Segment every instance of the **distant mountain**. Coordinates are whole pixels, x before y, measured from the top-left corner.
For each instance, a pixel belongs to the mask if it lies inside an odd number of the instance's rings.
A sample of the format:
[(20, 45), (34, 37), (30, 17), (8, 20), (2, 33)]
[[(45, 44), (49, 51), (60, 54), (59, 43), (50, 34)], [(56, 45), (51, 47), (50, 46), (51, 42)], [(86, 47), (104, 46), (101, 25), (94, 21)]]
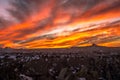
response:
[(99, 46), (95, 44), (91, 45), (93, 46), (82, 47), (78, 47), (64, 48), (57, 48), (43, 49), (19, 49), (5, 48), (1, 49), (3, 48), (0, 49), (0, 53), (33, 53), (31, 54), (36, 53), (52, 53), (56, 54), (60, 53), (58, 54), (65, 53), (76, 53), (93, 55), (95, 53), (107, 53), (105, 54), (110, 53), (116, 53), (120, 54), (120, 47), (109, 47)]

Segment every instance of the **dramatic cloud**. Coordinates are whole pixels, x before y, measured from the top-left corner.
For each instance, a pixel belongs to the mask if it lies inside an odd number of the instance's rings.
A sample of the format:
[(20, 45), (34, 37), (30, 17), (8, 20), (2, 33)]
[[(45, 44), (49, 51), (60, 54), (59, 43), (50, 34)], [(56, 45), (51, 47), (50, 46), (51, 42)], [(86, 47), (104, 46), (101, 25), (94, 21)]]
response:
[[(0, 17), (0, 43), (2, 47), (23, 48), (61, 48), (65, 47), (82, 46), (86, 46), (91, 44), (94, 43), (104, 46), (120, 47), (120, 0), (11, 0), (10, 5), (12, 7), (6, 10), (9, 12), (9, 16), (11, 16), (11, 20), (10, 18), (4, 21), (4, 19)], [(12, 23), (11, 21), (12, 18)]]

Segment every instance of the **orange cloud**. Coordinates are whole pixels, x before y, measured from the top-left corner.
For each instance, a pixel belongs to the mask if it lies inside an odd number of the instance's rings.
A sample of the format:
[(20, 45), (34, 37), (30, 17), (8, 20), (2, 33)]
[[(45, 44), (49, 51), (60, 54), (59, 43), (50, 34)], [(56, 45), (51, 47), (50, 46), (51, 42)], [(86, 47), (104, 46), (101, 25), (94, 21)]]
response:
[(66, 48), (76, 46), (86, 46), (91, 44), (94, 43), (104, 46), (108, 46), (119, 47), (120, 41), (119, 36), (120, 38), (120, 18), (119, 5), (120, 3), (112, 2), (111, 3), (105, 2), (107, 3), (103, 2), (98, 3), (98, 5), (89, 5), (87, 6), (93, 6), (91, 7), (82, 8), (82, 7), (76, 9), (76, 7), (80, 7), (78, 5), (72, 4), (73, 5), (66, 7), (70, 9), (69, 10), (65, 10), (67, 9), (63, 7), (66, 5), (70, 5), (66, 3), (62, 4), (64, 3), (59, 4), (56, 0), (52, 0), (41, 8), (44, 8), (40, 10), (40, 11), (33, 14), (23, 22), (14, 24), (7, 27), (1, 30), (0, 31), (0, 44), (1, 44), (5, 45), (2, 47), (22, 48)]

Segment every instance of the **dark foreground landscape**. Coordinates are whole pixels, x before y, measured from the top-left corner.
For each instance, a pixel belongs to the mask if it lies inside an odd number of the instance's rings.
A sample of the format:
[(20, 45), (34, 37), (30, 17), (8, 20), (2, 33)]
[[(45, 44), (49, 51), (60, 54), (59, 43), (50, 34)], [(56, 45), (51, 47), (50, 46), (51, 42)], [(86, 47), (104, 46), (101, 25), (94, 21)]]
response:
[(65, 49), (38, 49), (34, 50), (16, 49), (5, 48), (5, 49), (0, 48), (0, 80), (120, 80), (120, 48), (111, 48), (96, 46), (94, 44), (94, 46), (78, 48), (76, 47)]

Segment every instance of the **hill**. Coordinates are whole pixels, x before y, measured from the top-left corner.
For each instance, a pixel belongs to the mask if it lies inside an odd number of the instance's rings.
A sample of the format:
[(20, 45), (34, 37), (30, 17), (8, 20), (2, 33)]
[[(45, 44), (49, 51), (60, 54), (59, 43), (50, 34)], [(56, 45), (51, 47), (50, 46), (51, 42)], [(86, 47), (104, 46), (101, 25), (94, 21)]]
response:
[(98, 54), (104, 53), (107, 54), (107, 53), (112, 54), (119, 54), (120, 52), (120, 47), (106, 47), (102, 46), (92, 45), (93, 46), (82, 47), (78, 47), (64, 48), (51, 48), (47, 49), (49, 48), (45, 49), (16, 49), (8, 48), (4, 48), (2, 49), (1, 47), (0, 51), (1, 55), (3, 53), (21, 53), (32, 54), (30, 53), (35, 54), (43, 53), (46, 54), (63, 54), (67, 53), (65, 54), (72, 53), (72, 54), (75, 53), (83, 54), (86, 55), (84, 54), (89, 55), (93, 55), (97, 53)]

